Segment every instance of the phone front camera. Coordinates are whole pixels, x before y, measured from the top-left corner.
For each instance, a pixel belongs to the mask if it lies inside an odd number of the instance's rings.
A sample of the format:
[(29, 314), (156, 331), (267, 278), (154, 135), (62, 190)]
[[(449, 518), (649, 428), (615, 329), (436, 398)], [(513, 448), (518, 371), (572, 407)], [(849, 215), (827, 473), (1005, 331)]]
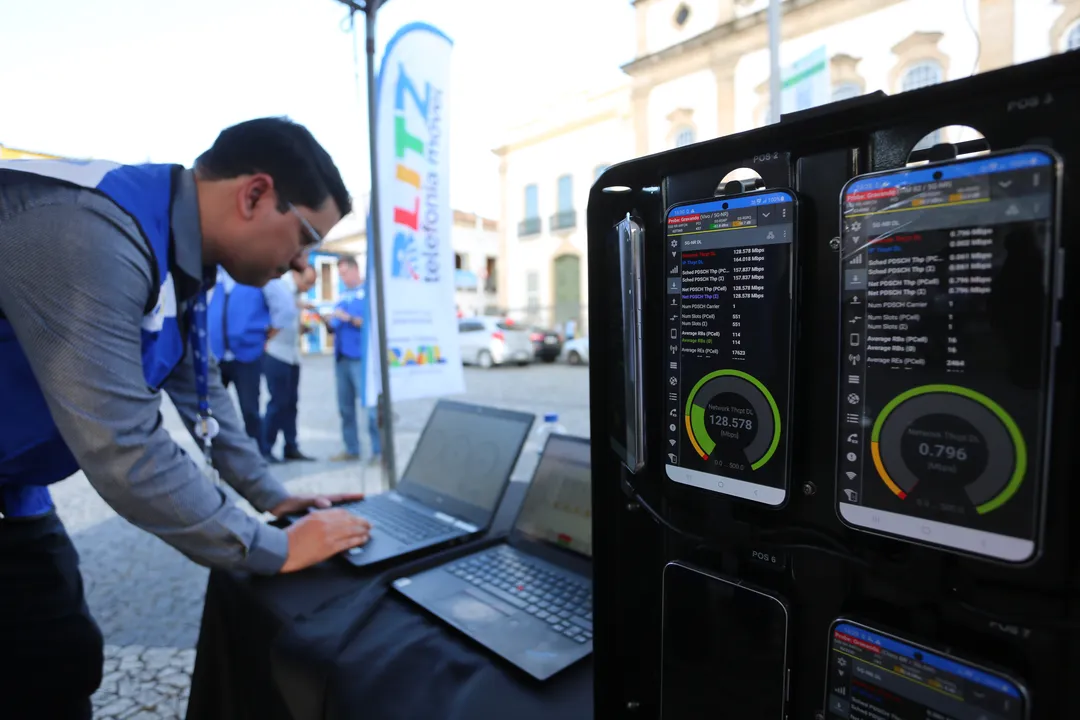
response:
[(727, 202), (724, 202), (722, 206), (722, 208), (726, 210), (729, 206)]
[(934, 180), (939, 180), (943, 177), (941, 171), (935, 171), (933, 175)]

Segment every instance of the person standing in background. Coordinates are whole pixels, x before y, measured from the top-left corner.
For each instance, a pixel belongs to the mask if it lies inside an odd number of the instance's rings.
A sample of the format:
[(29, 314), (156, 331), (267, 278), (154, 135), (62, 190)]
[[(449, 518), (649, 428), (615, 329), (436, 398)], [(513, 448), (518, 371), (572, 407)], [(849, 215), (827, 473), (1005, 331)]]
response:
[[(327, 327), (334, 335), (335, 367), (339, 409), (342, 422), (342, 431), (345, 451), (331, 458), (335, 461), (352, 461), (361, 459), (360, 432), (356, 405), (365, 385), (362, 361), (364, 346), (363, 319), (366, 313), (367, 306), (358, 263), (353, 256), (341, 256), (338, 262), (339, 275), (346, 289), (327, 322)], [(377, 463), (381, 453), (376, 408), (372, 407), (363, 414), (371, 448), (369, 459), (372, 464)]]
[(264, 456), (271, 462), (278, 462), (272, 453), (279, 433), (284, 435), (283, 460), (314, 460), (300, 451), (297, 440), (298, 395), (301, 357), (299, 348), (301, 323), (298, 295), (305, 293), (316, 283), (316, 271), (309, 265), (303, 271), (291, 270), (266, 285), (264, 291), (269, 310), (271, 330), (275, 332), (266, 344), (263, 368), (270, 396), (263, 422), (261, 449)]
[(219, 267), (217, 285), (208, 304), (208, 324), (211, 352), (219, 361), (223, 386), (235, 385), (246, 432), (261, 445), (262, 427), (260, 408), (260, 396), (262, 372), (262, 359), (266, 343), (277, 332), (270, 327), (270, 314), (264, 289), (238, 283), (223, 269)]

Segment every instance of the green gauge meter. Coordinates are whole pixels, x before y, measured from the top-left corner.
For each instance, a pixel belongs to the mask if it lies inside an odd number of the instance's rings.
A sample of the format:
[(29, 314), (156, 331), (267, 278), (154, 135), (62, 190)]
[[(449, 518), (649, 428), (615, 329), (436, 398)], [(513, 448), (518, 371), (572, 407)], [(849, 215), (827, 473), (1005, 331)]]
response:
[(723, 369), (711, 373), (699, 380), (688, 395), (685, 414), (685, 424), (691, 444), (703, 460), (709, 460), (719, 442), (737, 446), (751, 469), (756, 470), (766, 464), (775, 452), (780, 442), (781, 426), (779, 409), (772, 395), (760, 381), (745, 372), (732, 369)]
[(940, 384), (916, 387), (897, 396), (882, 409), (873, 427), (871, 438), (871, 451), (874, 464), (883, 482), (899, 499), (906, 499), (922, 479), (939, 475), (956, 477), (963, 485), (963, 489), (977, 513), (984, 514), (1003, 506), (1019, 489), (1023, 481), (1027, 464), (1027, 452), (1023, 437), (1016, 423), (1003, 408), (985, 395), (960, 386)]

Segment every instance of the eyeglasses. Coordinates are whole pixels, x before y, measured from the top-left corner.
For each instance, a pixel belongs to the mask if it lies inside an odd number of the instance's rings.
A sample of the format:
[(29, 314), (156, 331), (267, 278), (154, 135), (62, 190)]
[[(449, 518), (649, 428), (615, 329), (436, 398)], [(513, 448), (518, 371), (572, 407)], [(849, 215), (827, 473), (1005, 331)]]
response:
[(289, 203), (289, 209), (299, 220), (304, 231), (307, 236), (307, 242), (301, 242), (301, 246), (306, 249), (313, 249), (321, 245), (324, 239), (314, 227), (299, 211), (292, 203)]

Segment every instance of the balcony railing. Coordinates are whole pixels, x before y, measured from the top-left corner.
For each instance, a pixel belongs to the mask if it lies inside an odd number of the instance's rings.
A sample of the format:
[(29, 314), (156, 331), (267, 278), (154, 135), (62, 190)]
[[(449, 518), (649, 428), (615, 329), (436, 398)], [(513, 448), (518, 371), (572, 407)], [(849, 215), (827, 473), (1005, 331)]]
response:
[(570, 229), (576, 227), (576, 211), (572, 209), (557, 212), (550, 217), (550, 227), (552, 231)]
[(518, 229), (518, 233), (519, 237), (525, 237), (539, 234), (541, 230), (541, 217), (529, 217), (519, 222)]

